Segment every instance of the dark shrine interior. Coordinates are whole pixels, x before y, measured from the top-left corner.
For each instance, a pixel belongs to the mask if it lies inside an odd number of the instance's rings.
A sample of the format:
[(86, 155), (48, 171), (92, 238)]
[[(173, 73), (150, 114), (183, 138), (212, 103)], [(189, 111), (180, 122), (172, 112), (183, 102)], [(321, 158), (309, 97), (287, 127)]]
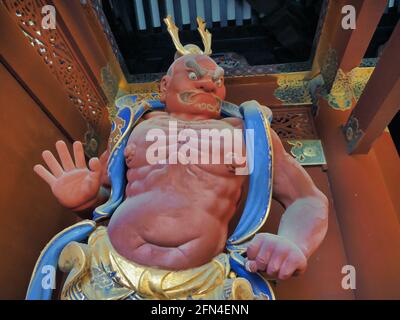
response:
[[(175, 23), (180, 30), (180, 39), (183, 44), (192, 43), (202, 46), (201, 38), (197, 30), (196, 16), (202, 13), (207, 26), (213, 37), (212, 43), (213, 57), (225, 53), (234, 53), (245, 59), (246, 63), (250, 66), (303, 63), (303, 70), (309, 70), (314, 48), (314, 37), (317, 28), (323, 0), (204, 0), (200, 1), (160, 0), (155, 1), (145, 0), (102, 0), (103, 9), (120, 50), (123, 58), (122, 65), (128, 79), (133, 79), (136, 75), (157, 74), (166, 72), (175, 54), (175, 48), (161, 19), (172, 13)], [(364, 58), (378, 58), (391, 34), (400, 16), (400, 1), (395, 1), (392, 6), (388, 6), (377, 28), (366, 52)], [(397, 114), (389, 126), (400, 155), (400, 114)], [(186, 2), (186, 7), (181, 6)]]
[[(294, 1), (266, 1), (250, 0), (246, 2), (251, 6), (251, 19), (245, 19), (238, 11), (242, 9), (242, 1), (235, 1), (235, 19), (228, 20), (227, 14), (220, 16), (217, 22), (213, 22), (211, 1), (204, 1), (205, 22), (213, 37), (212, 49), (214, 54), (229, 52), (234, 52), (244, 56), (250, 65), (264, 65), (308, 61), (318, 20), (322, 0)], [(150, 1), (143, 1), (143, 12), (146, 23), (146, 30), (138, 30), (137, 11), (134, 1), (103, 0), (103, 8), (124, 58), (127, 68), (131, 74), (165, 72), (173, 58), (175, 49), (168, 35), (164, 24), (158, 27), (153, 27)], [(180, 30), (180, 38), (182, 43), (192, 43), (202, 46), (196, 23), (184, 24), (181, 9), (181, 1), (173, 1), (175, 22)], [(167, 16), (166, 1), (158, 1), (159, 14), (161, 18)], [(223, 3), (228, 1), (220, 1), (221, 8)], [(188, 3), (196, 4), (195, 0)], [(197, 11), (192, 16), (197, 17)]]

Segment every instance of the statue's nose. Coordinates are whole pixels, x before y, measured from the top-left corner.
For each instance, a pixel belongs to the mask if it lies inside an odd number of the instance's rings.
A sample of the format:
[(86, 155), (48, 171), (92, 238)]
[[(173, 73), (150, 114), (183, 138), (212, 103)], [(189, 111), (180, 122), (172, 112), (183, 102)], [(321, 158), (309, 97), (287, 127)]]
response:
[(214, 82), (210, 79), (205, 79), (200, 81), (197, 84), (197, 88), (202, 90), (206, 92), (216, 93), (216, 86)]

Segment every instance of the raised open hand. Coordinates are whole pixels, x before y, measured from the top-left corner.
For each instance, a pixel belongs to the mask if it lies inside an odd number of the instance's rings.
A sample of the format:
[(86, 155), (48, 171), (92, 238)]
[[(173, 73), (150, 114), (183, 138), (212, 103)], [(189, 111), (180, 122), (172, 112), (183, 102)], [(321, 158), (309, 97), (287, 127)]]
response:
[(52, 153), (47, 150), (42, 153), (42, 157), (50, 170), (49, 172), (44, 166), (39, 164), (34, 166), (34, 171), (44, 180), (49, 184), (54, 195), (63, 206), (73, 209), (80, 207), (91, 201), (95, 200), (101, 185), (100, 179), (102, 166), (98, 158), (91, 158), (89, 162), (89, 169), (86, 164), (83, 147), (81, 142), (77, 141), (73, 143), (73, 148), (75, 163), (73, 161), (67, 146), (64, 141), (57, 141), (56, 147), (61, 163), (61, 165)]

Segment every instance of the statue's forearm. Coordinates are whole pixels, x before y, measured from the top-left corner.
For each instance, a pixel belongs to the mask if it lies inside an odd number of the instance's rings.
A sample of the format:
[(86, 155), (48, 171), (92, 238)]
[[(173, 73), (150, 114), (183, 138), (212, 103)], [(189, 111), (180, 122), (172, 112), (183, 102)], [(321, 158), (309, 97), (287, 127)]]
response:
[(282, 217), (279, 228), (278, 235), (287, 238), (299, 246), (307, 258), (317, 249), (325, 236), (328, 225), (328, 202), (325, 196), (321, 192), (321, 195), (300, 198), (292, 203), (286, 210)]
[(274, 198), (280, 202), (286, 209), (282, 217), (277, 235), (287, 238), (299, 247), (307, 258), (312, 254), (322, 241), (326, 233), (328, 224), (328, 209), (329, 205), (328, 200), (324, 194), (317, 188), (311, 178), (303, 167), (290, 155), (285, 150), (277, 134), (271, 129), (275, 162), (275, 171), (273, 188), (274, 192)]

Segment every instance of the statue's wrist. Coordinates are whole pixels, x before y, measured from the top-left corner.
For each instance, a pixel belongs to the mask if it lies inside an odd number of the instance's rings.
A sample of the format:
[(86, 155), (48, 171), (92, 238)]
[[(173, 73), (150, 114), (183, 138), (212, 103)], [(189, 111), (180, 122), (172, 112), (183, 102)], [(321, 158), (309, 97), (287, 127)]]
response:
[(109, 193), (105, 188), (102, 187), (101, 186), (95, 196), (86, 201), (79, 205), (73, 208), (70, 209), (73, 211), (81, 211), (89, 208), (96, 205), (99, 202), (103, 199), (107, 197)]
[(311, 256), (311, 253), (307, 244), (303, 243), (302, 242), (295, 239), (293, 239), (285, 235), (281, 234), (278, 233), (279, 236), (291, 242), (292, 245), (300, 250), (307, 259)]
[(311, 253), (309, 249), (306, 245), (300, 245), (296, 244), (296, 245), (304, 255), (307, 259), (311, 256)]

